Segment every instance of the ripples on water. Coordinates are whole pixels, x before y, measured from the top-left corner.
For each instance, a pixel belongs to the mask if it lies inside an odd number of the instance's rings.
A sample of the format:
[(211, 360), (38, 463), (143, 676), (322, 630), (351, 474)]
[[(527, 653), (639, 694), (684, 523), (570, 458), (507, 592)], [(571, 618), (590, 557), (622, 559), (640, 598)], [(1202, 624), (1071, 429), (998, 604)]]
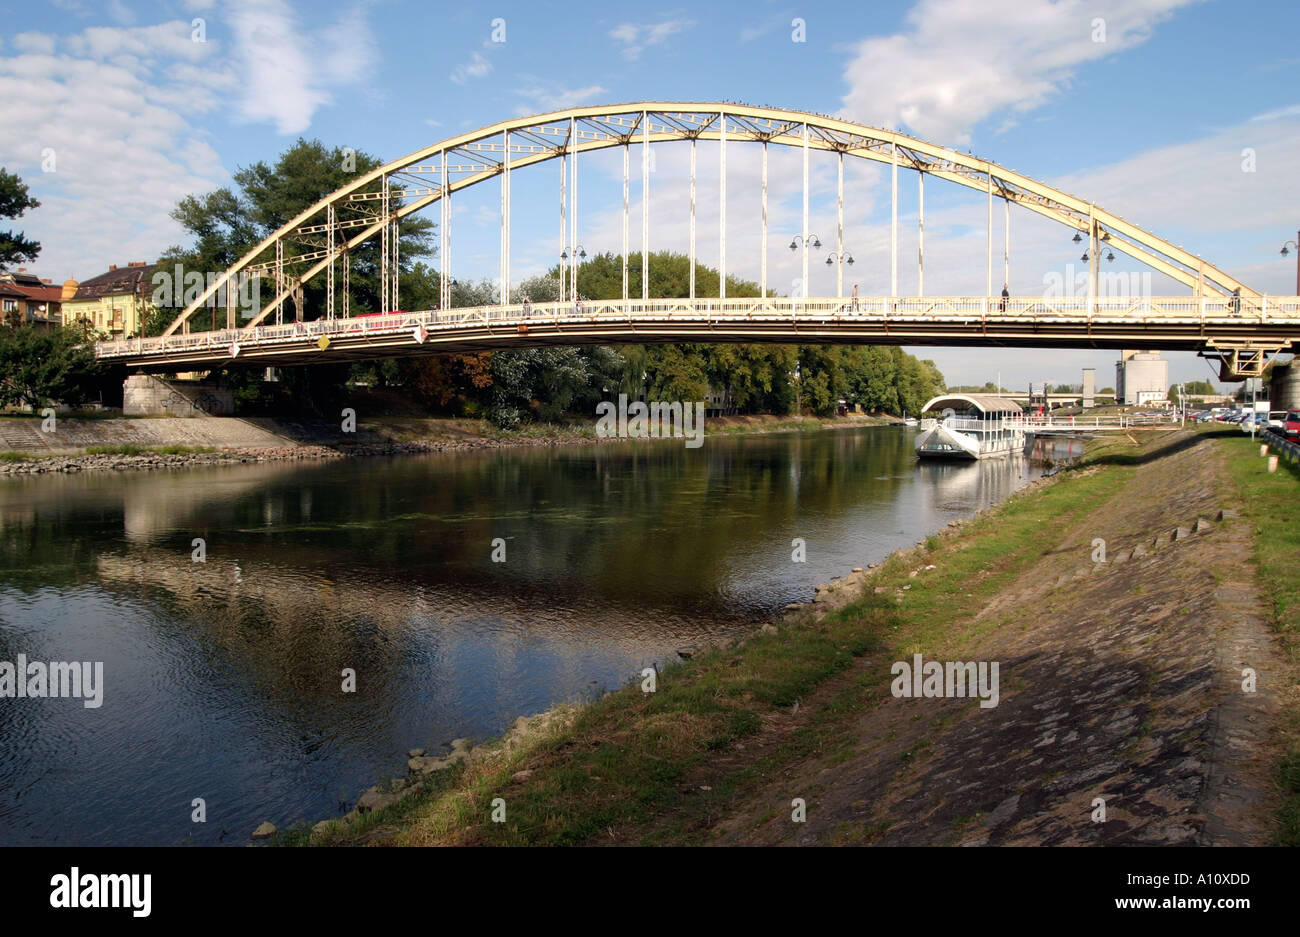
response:
[[(658, 442), (124, 474), (13, 478), (0, 483), (0, 659), (104, 661), (104, 706), (85, 710), (80, 700), (0, 699), (0, 843), (242, 843), (262, 819), (285, 825), (339, 814), (376, 779), (404, 772), (406, 749), (498, 734), (517, 716), (613, 687), (703, 636), (749, 627), (828, 580), (999, 501), (1032, 476), (1026, 460), (917, 464), (911, 431), (880, 428), (754, 437), (710, 437), (702, 449)], [(345, 666), (357, 670), (357, 693), (339, 692)], [(806, 540), (807, 563), (790, 562), (794, 537)], [(196, 797), (206, 799), (207, 824), (189, 821)], [(490, 562), (493, 538), (506, 540), (506, 563)], [(206, 540), (207, 562), (190, 561), (195, 537)]]

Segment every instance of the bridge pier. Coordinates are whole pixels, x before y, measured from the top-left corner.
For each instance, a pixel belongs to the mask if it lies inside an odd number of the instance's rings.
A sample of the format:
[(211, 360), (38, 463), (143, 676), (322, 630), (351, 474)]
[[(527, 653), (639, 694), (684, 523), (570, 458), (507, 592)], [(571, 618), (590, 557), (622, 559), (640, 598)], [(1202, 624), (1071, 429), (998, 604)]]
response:
[(1268, 395), (1271, 409), (1278, 410), (1300, 409), (1300, 367), (1294, 361), (1287, 363), (1274, 364)]
[(234, 413), (233, 389), (213, 381), (173, 381), (146, 374), (135, 374), (127, 377), (123, 385), (123, 416), (160, 416), (183, 417), (228, 416)]

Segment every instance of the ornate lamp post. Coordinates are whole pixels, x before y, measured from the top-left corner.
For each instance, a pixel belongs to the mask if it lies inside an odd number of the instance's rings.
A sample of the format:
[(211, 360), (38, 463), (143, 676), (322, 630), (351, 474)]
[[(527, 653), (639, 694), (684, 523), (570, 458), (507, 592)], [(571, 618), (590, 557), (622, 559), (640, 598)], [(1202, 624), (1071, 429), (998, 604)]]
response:
[(803, 247), (803, 272), (802, 283), (803, 299), (809, 296), (808, 247), (818, 249), (822, 246), (820, 240), (815, 234), (805, 236), (795, 235), (789, 247), (792, 252), (798, 251)]
[(827, 256), (826, 265), (837, 264), (837, 297), (843, 299), (843, 269), (845, 262), (850, 266), (854, 264), (854, 259), (850, 250), (844, 249), (838, 252), (833, 251)]
[[(1296, 240), (1291, 240), (1284, 243), (1280, 252), (1281, 256), (1287, 257), (1291, 250), (1295, 250), (1297, 254), (1297, 279), (1296, 294), (1300, 297), (1300, 247)], [(1300, 239), (1300, 233), (1299, 231), (1296, 238)]]

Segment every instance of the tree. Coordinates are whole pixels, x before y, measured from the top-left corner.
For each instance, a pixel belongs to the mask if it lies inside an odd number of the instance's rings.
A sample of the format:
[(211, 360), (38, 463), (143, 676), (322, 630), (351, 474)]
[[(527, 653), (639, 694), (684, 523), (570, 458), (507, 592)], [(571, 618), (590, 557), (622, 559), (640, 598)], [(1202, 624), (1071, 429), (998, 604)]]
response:
[[(40, 202), (28, 195), (28, 188), (17, 175), (8, 173), (0, 166), (0, 219), (18, 219), (29, 209), (40, 207)], [(12, 230), (0, 230), (0, 272), (5, 271), (10, 265), (32, 261), (39, 255), (41, 243), (25, 238), (22, 232), (16, 233)]]
[[(234, 188), (224, 187), (202, 195), (185, 196), (171, 214), (191, 237), (189, 247), (172, 246), (160, 258), (169, 273), (180, 263), (186, 273), (221, 273), (276, 230), (327, 195), (380, 165), (375, 156), (300, 138), (269, 165), (261, 160), (233, 173)], [(382, 296), (380, 242), (376, 236), (350, 252), (349, 302), (352, 308), (378, 312)], [(426, 218), (409, 217), (401, 221), (399, 251), (400, 277), (410, 274), (417, 259), (432, 254), (430, 239), (435, 224)], [(301, 308), (294, 302), (285, 303), (290, 315), (309, 320), (322, 317), (326, 311), (325, 278), (322, 274), (303, 285)], [(160, 334), (187, 304), (180, 283), (172, 287), (172, 303), (147, 317), (146, 334)], [(211, 318), (200, 315), (193, 318), (191, 329), (224, 328), (224, 316), (214, 306)], [(285, 245), (285, 266), (290, 266), (297, 255), (320, 247), (290, 240)], [(377, 179), (359, 191), (378, 192), (382, 184)], [(390, 193), (403, 187), (390, 183)], [(428, 272), (425, 268), (420, 275), (427, 281)]]
[(0, 406), (25, 405), (35, 414), (40, 408), (58, 403), (74, 405), (85, 401), (94, 382), (102, 371), (84, 335), (74, 328), (64, 328), (53, 331), (39, 330), (28, 323), (14, 327), (0, 327)]
[(1171, 402), (1178, 402), (1180, 398), (1180, 392), (1190, 396), (1214, 395), (1218, 393), (1208, 380), (1193, 380), (1178, 384), (1173, 384), (1169, 387), (1168, 398)]

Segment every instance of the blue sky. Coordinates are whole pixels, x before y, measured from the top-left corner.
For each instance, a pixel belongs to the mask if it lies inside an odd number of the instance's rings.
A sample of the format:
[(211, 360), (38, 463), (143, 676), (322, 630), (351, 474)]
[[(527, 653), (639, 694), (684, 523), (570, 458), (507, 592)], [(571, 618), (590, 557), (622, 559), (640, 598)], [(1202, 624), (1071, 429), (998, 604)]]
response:
[[(1295, 82), (1300, 15), (1292, 4), (1131, 0), (1095, 3), (994, 0), (978, 3), (726, 3), (665, 6), (564, 3), (449, 4), (267, 0), (145, 2), (61, 0), (46, 5), (0, 3), (0, 164), (23, 175), (44, 205), (20, 224), (45, 245), (35, 271), (56, 280), (92, 276), (113, 263), (151, 259), (182, 236), (166, 214), (180, 196), (225, 184), (236, 167), (275, 156), (301, 134), (392, 159), (449, 135), (511, 117), (572, 105), (648, 100), (739, 101), (833, 114), (969, 150), (1097, 203), (1195, 252), (1268, 294), (1292, 293), (1296, 269), (1277, 250), (1300, 226), (1300, 91)], [(984, 291), (984, 205), (975, 194), (936, 183), (926, 190), (927, 293), (975, 294)], [(1115, 353), (926, 349), (952, 381), (1077, 382), (1079, 367), (1093, 366), (1108, 384)], [(848, 244), (864, 294), (888, 290), (888, 177), (875, 166), (854, 167), (847, 172)], [(516, 279), (553, 263), (558, 252), (554, 165), (516, 174), (511, 266)], [(1038, 294), (1049, 274), (1081, 266), (1064, 227), (1012, 213), (1012, 292)], [(620, 162), (612, 155), (582, 165), (579, 239), (589, 252), (620, 249)], [(497, 269), (496, 191), (467, 194), (456, 213), (455, 275), (495, 277)], [(664, 147), (655, 166), (651, 245), (684, 250), (684, 147)], [(728, 152), (729, 271), (757, 279), (758, 258), (747, 233), (755, 158)], [(769, 276), (779, 291), (798, 265), (780, 245), (777, 229), (798, 217), (797, 163), (774, 159), (774, 226)], [(900, 290), (914, 289), (914, 180), (902, 179)], [(833, 231), (833, 162), (814, 164), (814, 230)], [(700, 257), (713, 263), (717, 240), (709, 193), (701, 195)], [(1190, 355), (1172, 357), (1174, 379), (1209, 377), (1206, 363)], [(716, 181), (716, 158), (701, 150), (702, 193)], [(833, 293), (833, 275), (819, 271), (810, 291)], [(1155, 294), (1183, 292), (1156, 275)], [(491, 41), (496, 18), (505, 20), (505, 42)], [(195, 18), (201, 18), (205, 42), (192, 42)], [(1254, 172), (1242, 171), (1246, 149), (1254, 152)], [(793, 41), (799, 19), (807, 41)]]

